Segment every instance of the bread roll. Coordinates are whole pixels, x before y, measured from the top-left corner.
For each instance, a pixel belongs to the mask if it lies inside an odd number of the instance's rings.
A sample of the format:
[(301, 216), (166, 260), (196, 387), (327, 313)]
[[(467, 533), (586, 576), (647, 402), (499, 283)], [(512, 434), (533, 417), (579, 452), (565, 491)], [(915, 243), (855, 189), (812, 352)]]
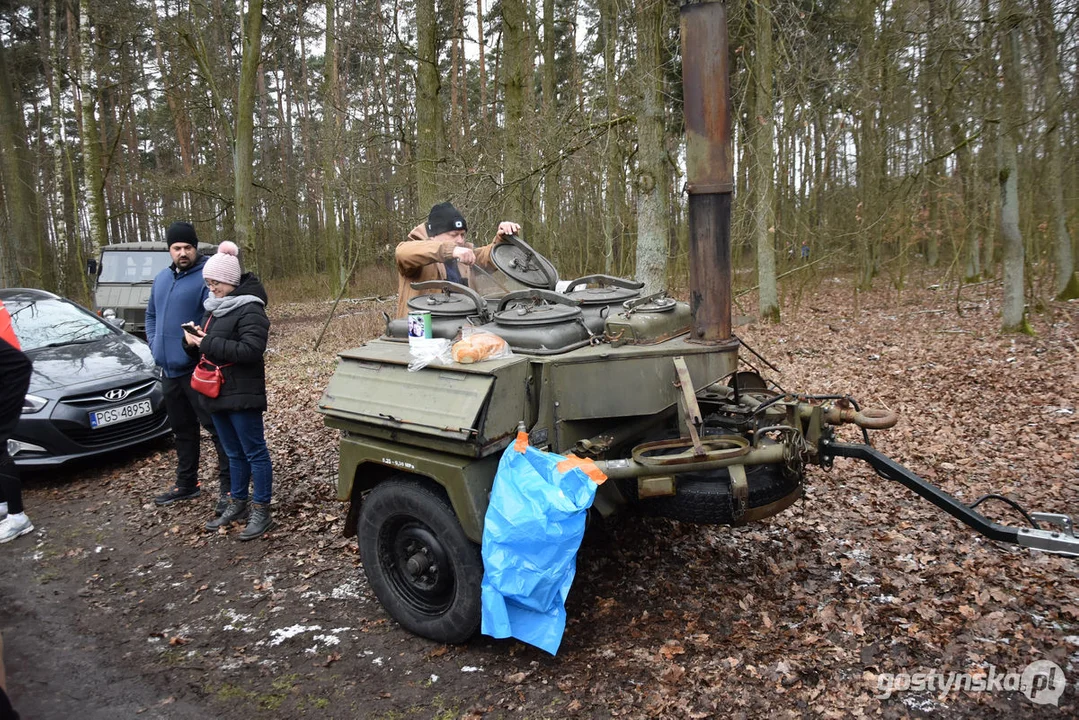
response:
[(455, 362), (466, 364), (477, 362), (501, 355), (509, 350), (508, 345), (504, 339), (492, 333), (486, 332), (479, 332), (468, 336), (457, 342), (452, 347), (452, 355)]

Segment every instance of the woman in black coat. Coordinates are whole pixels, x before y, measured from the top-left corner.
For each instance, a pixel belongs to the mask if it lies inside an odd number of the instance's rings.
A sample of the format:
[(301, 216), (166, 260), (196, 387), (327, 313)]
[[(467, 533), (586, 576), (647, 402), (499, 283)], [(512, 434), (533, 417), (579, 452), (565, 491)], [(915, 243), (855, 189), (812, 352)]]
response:
[[(193, 354), (200, 353), (205, 360), (199, 362), (218, 367), (223, 377), (218, 396), (201, 398), (211, 416), (229, 460), (231, 484), (229, 504), (223, 514), (207, 523), (206, 528), (210, 530), (228, 526), (242, 519), (250, 511), (247, 525), (238, 537), (242, 540), (250, 540), (260, 536), (272, 526), (270, 507), (272, 488), (272, 465), (264, 435), (263, 413), (267, 409), (264, 361), (270, 323), (265, 311), (267, 296), (261, 282), (251, 273), (241, 273), (235, 244), (226, 240), (204, 266), (203, 277), (211, 292), (204, 305), (207, 312), (201, 328), (185, 329), (184, 347)], [(253, 482), (253, 492), (249, 500), (248, 477)]]

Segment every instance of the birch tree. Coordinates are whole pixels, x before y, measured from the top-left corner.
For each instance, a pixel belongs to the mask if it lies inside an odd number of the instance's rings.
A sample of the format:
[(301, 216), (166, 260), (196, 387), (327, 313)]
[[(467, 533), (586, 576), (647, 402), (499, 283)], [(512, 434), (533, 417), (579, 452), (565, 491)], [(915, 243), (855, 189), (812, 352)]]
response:
[(1003, 128), (1000, 137), (999, 177), (1001, 213), (1000, 219), (1003, 242), (1003, 282), (1002, 329), (1006, 332), (1032, 332), (1025, 315), (1024, 271), (1025, 251), (1019, 226), (1018, 161), (1019, 131), (1023, 112), (1023, 97), (1020, 73), (1020, 50), (1021, 16), (1013, 0), (1002, 0), (999, 13), (1001, 32), (1001, 61), (1003, 80), (1001, 92), (1002, 119), (1008, 125)]
[(88, 212), (89, 246), (96, 249), (108, 243), (106, 210), (98, 126), (96, 116), (96, 95), (92, 81), (91, 27), (89, 9), (89, 0), (80, 0), (79, 7), (78, 75), (82, 114), (81, 138), (84, 198)]
[(636, 268), (636, 279), (644, 284), (643, 294), (654, 293), (666, 287), (667, 252), (669, 237), (669, 202), (667, 160), (664, 145), (664, 120), (662, 55), (664, 4), (661, 0), (637, 0), (636, 11), (638, 24), (637, 41), (637, 80), (639, 88), (639, 110), (637, 115), (638, 163), (636, 183), (638, 196), (638, 230)]
[(780, 322), (780, 311), (776, 282), (775, 238), (774, 145), (774, 117), (772, 39), (773, 26), (771, 0), (755, 0), (755, 36), (752, 72), (754, 84), (754, 123), (751, 136), (752, 154), (749, 170), (754, 205), (753, 230), (757, 253), (759, 296), (759, 315), (762, 320)]

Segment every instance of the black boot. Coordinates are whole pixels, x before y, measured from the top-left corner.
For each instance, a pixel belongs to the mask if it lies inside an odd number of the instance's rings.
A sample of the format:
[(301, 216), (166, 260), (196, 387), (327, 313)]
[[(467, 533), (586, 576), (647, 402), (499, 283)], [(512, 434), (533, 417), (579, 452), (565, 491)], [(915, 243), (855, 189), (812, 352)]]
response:
[(273, 523), (271, 517), (269, 504), (259, 503), (252, 503), (250, 516), (246, 528), (239, 534), (239, 539), (243, 541), (251, 540), (260, 536), (272, 527)]
[(218, 517), (206, 523), (205, 528), (212, 531), (222, 527), (226, 527), (235, 522), (242, 520), (248, 509), (248, 500), (242, 500), (230, 499), (227, 506), (222, 514)]
[(214, 514), (215, 518), (220, 517), (226, 510), (230, 500), (230, 496), (228, 492), (221, 492), (215, 506)]

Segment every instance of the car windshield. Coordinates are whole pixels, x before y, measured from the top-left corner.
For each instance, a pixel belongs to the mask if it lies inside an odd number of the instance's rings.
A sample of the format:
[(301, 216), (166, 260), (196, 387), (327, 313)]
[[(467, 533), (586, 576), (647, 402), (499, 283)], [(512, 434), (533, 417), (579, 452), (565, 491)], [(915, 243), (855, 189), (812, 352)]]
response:
[(12, 319), (12, 326), (24, 351), (31, 351), (39, 348), (91, 342), (114, 333), (112, 328), (97, 317), (69, 302), (57, 299), (43, 299), (35, 301), (4, 300)]
[(105, 249), (101, 257), (101, 270), (98, 282), (111, 283), (150, 283), (159, 272), (172, 264), (172, 258), (168, 251), (110, 251)]

